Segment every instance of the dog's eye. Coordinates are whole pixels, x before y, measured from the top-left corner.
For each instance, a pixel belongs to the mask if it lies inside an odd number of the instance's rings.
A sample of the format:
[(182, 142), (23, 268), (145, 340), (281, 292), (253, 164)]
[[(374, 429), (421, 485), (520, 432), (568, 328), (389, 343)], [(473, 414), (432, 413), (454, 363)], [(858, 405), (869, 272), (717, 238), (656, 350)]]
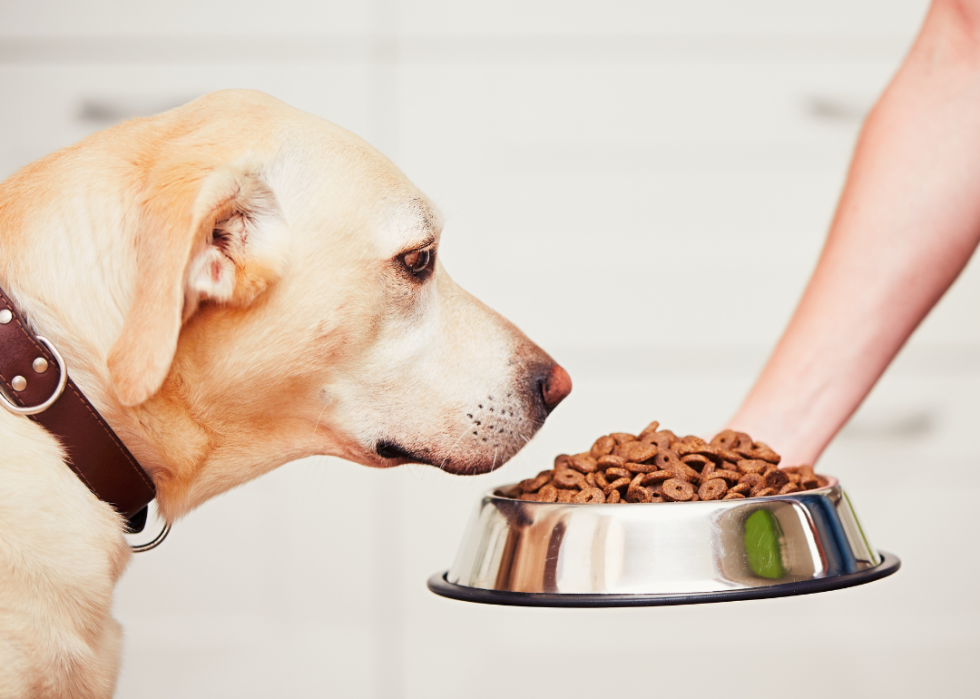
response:
[(403, 257), (404, 264), (414, 275), (421, 275), (429, 266), (432, 259), (432, 252), (431, 248), (424, 248), (406, 253)]

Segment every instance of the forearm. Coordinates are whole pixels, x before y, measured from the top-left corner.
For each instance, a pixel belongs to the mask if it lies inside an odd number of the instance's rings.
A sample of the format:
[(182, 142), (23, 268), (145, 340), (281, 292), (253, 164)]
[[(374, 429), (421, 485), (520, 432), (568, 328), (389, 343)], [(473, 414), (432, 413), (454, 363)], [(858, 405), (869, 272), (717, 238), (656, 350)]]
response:
[(824, 250), (796, 312), (759, 379), (730, 425), (770, 443), (790, 463), (813, 463), (858, 406), (913, 331), (962, 270), (980, 239), (980, 36), (952, 3), (935, 3), (912, 51), (865, 124)]

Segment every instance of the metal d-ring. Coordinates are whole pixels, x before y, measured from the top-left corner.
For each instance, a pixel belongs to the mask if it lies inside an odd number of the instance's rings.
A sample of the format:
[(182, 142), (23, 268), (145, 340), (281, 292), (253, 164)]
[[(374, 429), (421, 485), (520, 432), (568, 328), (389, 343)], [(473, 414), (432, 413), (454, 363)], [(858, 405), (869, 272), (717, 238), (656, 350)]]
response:
[(56, 360), (60, 373), (58, 384), (51, 396), (42, 403), (35, 406), (20, 407), (12, 402), (0, 390), (0, 402), (9, 412), (20, 415), (34, 415), (45, 411), (53, 405), (62, 394), (67, 382), (67, 373), (65, 364), (61, 355), (51, 342), (42, 336), (37, 336), (38, 340), (45, 344)]
[(135, 546), (129, 543), (129, 545), (133, 553), (145, 552), (154, 549), (162, 543), (169, 533), (172, 526), (170, 522), (165, 522), (165, 526), (155, 538), (149, 542), (145, 544)]

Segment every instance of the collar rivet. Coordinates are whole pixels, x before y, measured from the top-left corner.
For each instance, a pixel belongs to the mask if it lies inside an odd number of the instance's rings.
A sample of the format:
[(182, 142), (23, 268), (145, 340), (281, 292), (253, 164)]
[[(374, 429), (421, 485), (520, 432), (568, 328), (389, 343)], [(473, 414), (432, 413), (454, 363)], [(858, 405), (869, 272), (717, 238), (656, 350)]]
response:
[(16, 391), (23, 391), (27, 387), (27, 383), (26, 379), (22, 376), (18, 375), (11, 380), (11, 384), (12, 388)]
[(11, 311), (7, 309), (2, 309), (4, 310), (0, 310), (0, 324), (8, 324), (12, 320), (13, 316)]
[(35, 372), (39, 374), (43, 374), (48, 368), (48, 363), (43, 357), (39, 357), (34, 360), (32, 365)]

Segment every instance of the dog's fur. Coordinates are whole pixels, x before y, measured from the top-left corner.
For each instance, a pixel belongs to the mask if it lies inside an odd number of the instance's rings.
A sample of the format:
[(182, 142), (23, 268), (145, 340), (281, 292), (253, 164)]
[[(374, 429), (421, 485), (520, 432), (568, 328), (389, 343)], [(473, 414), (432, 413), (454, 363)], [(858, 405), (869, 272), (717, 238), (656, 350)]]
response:
[[(25, 313), (34, 328), (61, 349), (74, 379), (152, 476), (163, 516), (172, 521), (209, 498), (301, 456), (327, 454), (382, 468), (416, 460), (456, 473), (485, 473), (514, 455), (546, 418), (540, 388), (554, 362), (516, 329), (455, 285), (435, 258), (442, 224), (433, 206), (391, 163), (354, 135), (258, 92), (218, 92), (156, 117), (124, 123), (28, 166), (0, 186), (0, 283)], [(109, 613), (113, 587), (130, 558), (121, 518), (68, 470), (58, 441), (34, 422), (0, 411), (0, 697), (107, 697), (113, 693), (120, 649), (120, 629)], [(422, 248), (432, 252), (430, 266), (416, 275), (404, 256)]]

